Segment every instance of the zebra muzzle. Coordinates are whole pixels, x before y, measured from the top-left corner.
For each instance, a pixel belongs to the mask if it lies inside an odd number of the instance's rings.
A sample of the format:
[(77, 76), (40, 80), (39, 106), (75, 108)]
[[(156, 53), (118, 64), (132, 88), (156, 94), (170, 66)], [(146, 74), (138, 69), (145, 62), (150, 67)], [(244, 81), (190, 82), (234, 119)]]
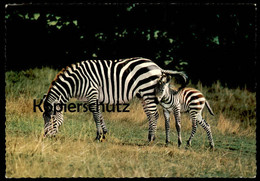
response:
[(44, 137), (45, 139), (48, 135), (49, 137), (49, 133), (48, 130), (44, 130)]
[(44, 131), (44, 137), (48, 137), (47, 136), (51, 137), (56, 135), (58, 131), (58, 128), (52, 124), (48, 124), (48, 122), (45, 126)]

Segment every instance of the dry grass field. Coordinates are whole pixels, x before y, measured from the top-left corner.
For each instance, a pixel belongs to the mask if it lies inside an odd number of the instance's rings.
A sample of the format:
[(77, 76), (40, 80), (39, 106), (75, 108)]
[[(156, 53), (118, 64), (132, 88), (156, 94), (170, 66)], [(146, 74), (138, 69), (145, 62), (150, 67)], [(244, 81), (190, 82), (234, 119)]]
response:
[(200, 83), (196, 85), (188, 85), (198, 89), (206, 96), (216, 116), (211, 116), (205, 108), (203, 115), (211, 126), (216, 147), (213, 151), (209, 149), (207, 137), (203, 129), (199, 126), (190, 148), (186, 149), (185, 144), (191, 132), (191, 123), (187, 114), (182, 114), (182, 133), (183, 145), (178, 149), (177, 142), (177, 135), (173, 115), (171, 117), (171, 127), (170, 136), (172, 144), (165, 146), (165, 137), (164, 120), (161, 107), (160, 112), (155, 142), (147, 144), (148, 122), (140, 101), (136, 98), (131, 102), (128, 113), (103, 113), (109, 133), (105, 142), (98, 142), (94, 141), (96, 134), (95, 124), (90, 112), (68, 112), (64, 113), (65, 120), (56, 137), (52, 138), (43, 138), (43, 122), (42, 113), (38, 110), (33, 112), (33, 100), (37, 98), (37, 103), (47, 91), (50, 83), (58, 71), (47, 67), (17, 72), (10, 71), (5, 73), (6, 87), (6, 115), (5, 130), (6, 152), (5, 157), (6, 171), (5, 175), (7, 178), (36, 177), (162, 177), (252, 177), (256, 177), (256, 93), (249, 92), (246, 88), (229, 89), (217, 82), (208, 87), (204, 86)]

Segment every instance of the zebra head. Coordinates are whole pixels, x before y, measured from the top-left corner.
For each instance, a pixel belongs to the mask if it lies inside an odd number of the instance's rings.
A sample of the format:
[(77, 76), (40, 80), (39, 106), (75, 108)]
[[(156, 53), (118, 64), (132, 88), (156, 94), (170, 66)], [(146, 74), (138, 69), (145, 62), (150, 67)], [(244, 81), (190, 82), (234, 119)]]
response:
[[(59, 103), (59, 100), (54, 101), (51, 105), (48, 101), (47, 103), (46, 95), (45, 94), (43, 99), (44, 101), (44, 110), (45, 110), (43, 114), (44, 122), (44, 137), (49, 136), (54, 136), (58, 133), (58, 129), (61, 124), (62, 124), (63, 120), (63, 115), (61, 111), (59, 112), (54, 111), (54, 105), (57, 107), (55, 108), (59, 110), (62, 108), (56, 103)], [(56, 104), (58, 105), (55, 105)]]
[(171, 77), (170, 75), (167, 75), (163, 73), (162, 76), (161, 75), (158, 79), (158, 82), (155, 87), (155, 94), (158, 101), (161, 102), (165, 97), (166, 96), (169, 94), (169, 89), (170, 85)]

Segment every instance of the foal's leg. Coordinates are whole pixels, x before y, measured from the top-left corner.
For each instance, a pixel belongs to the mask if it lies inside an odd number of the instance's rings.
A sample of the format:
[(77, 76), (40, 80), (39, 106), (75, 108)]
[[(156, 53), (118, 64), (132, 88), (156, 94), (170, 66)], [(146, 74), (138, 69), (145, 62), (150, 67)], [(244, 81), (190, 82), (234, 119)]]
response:
[(190, 116), (192, 121), (192, 131), (190, 136), (187, 142), (187, 146), (191, 146), (191, 141), (195, 134), (197, 129), (197, 114), (192, 112), (190, 112)]
[(199, 120), (199, 123), (203, 128), (206, 132), (207, 134), (211, 149), (212, 148), (214, 148), (214, 143), (211, 130), (210, 126), (206, 121), (206, 120), (202, 118), (200, 122)]
[(180, 108), (178, 107), (174, 107), (174, 111), (175, 121), (176, 128), (178, 136), (178, 147), (180, 147), (181, 143), (182, 145), (181, 132), (181, 119)]
[(163, 111), (165, 119), (165, 124), (166, 138), (166, 143), (167, 145), (170, 141), (169, 135), (170, 127), (170, 123), (169, 125), (170, 121), (170, 112), (166, 109), (163, 110)]

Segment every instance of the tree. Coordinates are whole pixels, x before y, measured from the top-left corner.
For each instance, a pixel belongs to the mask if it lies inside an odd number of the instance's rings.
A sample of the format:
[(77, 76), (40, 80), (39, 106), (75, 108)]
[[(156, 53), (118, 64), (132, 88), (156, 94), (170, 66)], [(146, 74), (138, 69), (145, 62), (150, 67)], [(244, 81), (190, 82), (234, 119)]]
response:
[(138, 56), (150, 58), (163, 68), (186, 71), (193, 82), (199, 80), (210, 84), (216, 80), (220, 80), (224, 83), (228, 83), (230, 86), (247, 85), (254, 88), (255, 76), (255, 8), (254, 4), (240, 5), (221, 5), (217, 6), (207, 5), (189, 5), (183, 6), (179, 4), (144, 4), (140, 3), (126, 4), (108, 4), (61, 5), (9, 6), (6, 9), (7, 61), (7, 70), (14, 69), (24, 69), (29, 67), (46, 65), (61, 68), (77, 61), (89, 59), (114, 59)]

